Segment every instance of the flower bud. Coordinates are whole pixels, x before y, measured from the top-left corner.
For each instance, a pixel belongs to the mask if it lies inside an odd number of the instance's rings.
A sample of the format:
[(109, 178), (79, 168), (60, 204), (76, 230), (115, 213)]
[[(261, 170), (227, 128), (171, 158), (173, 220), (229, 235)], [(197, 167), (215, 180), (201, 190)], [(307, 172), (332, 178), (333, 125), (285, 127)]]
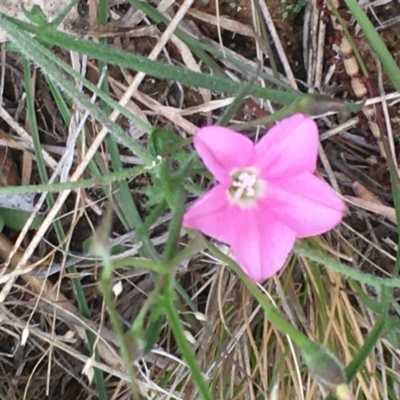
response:
[(317, 94), (311, 94), (300, 97), (302, 98), (296, 102), (300, 112), (310, 115), (317, 115), (324, 114), (328, 112), (338, 112), (342, 110), (345, 104), (343, 101), (332, 98), (330, 96)]
[(310, 371), (320, 383), (326, 387), (341, 400), (352, 400), (353, 397), (347, 385), (346, 379), (343, 367), (333, 354), (332, 354), (324, 347), (314, 342), (311, 341), (301, 348), (307, 365)]
[(339, 385), (336, 389), (336, 395), (339, 400), (354, 400), (355, 398), (351, 392), (350, 388), (345, 384), (341, 384), (343, 385)]

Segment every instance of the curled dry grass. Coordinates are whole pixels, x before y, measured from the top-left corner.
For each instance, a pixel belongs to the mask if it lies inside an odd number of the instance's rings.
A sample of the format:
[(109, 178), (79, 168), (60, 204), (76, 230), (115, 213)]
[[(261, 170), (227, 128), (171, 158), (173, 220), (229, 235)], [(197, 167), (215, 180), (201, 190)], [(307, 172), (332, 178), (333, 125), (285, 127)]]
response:
[[(3, 232), (0, 236), (0, 257), (11, 262), (2, 271), (0, 342), (0, 391), (2, 398), (13, 399), (87, 399), (97, 397), (96, 388), (82, 372), (84, 365), (98, 367), (105, 375), (105, 399), (131, 399), (116, 340), (96, 284), (101, 266), (87, 254), (74, 258), (70, 254), (83, 253), (81, 242), (91, 235), (101, 218), (104, 202), (101, 192), (96, 190), (79, 190), (67, 201), (61, 199), (62, 213), (53, 217), (60, 220), (65, 229), (63, 249), (54, 247), (54, 234), (46, 233), (51, 221), (36, 234), (37, 249), (20, 271), (19, 263), (34, 234), (29, 233), (17, 239), (15, 232)], [(297, 347), (265, 319), (260, 307), (240, 281), (223, 265), (205, 252), (201, 252), (177, 273), (177, 278), (198, 311), (194, 313), (185, 298), (180, 313), (201, 369), (217, 399), (323, 399), (329, 394), (310, 377)], [(357, 117), (340, 120), (322, 115), (318, 120), (322, 128), (319, 173), (341, 192), (348, 205), (347, 217), (338, 229), (318, 241), (321, 246), (355, 268), (381, 276), (390, 274), (394, 259), (396, 230), (385, 165), (375, 163), (377, 145), (363, 141)], [(252, 67), (267, 46), (259, 25), (266, 26), (276, 62), (271, 64), (270, 72), (278, 71), (280, 79), (295, 88), (316, 88), (324, 92), (337, 92), (340, 79), (328, 67), (324, 24), (319, 29), (307, 30), (320, 19), (313, 1), (297, 16), (291, 11), (287, 20), (281, 19), (286, 7), (279, 1), (241, 2), (242, 12), (231, 18), (213, 6), (203, 7), (184, 0), (180, 9), (190, 9), (176, 20), (184, 28), (196, 36), (199, 23), (210, 36), (201, 39), (220, 49), (230, 36), (239, 35), (249, 46), (223, 50)], [(293, 256), (282, 274), (262, 285), (265, 294), (293, 323), (310, 337), (327, 346), (345, 364), (349, 363), (374, 325), (377, 316), (366, 306), (378, 296), (369, 288), (344, 281), (341, 275), (301, 257)], [(168, 83), (154, 80), (143, 74), (116, 67), (110, 70), (108, 80), (112, 96), (118, 100), (130, 93), (126, 106), (140, 118), (155, 126), (169, 124), (183, 136), (193, 134), (198, 125), (212, 122), (234, 98), (225, 98), (206, 89), (193, 90), (176, 84), (172, 91)], [(188, 368), (181, 359), (169, 328), (166, 324), (154, 350), (134, 364), (137, 384), (145, 399), (198, 399)], [(1, 143), (20, 161), (23, 183), (37, 181), (36, 162), (27, 150), (32, 148), (28, 120), (23, 112), (25, 102), (17, 100), (21, 93), (21, 66), (13, 55), (7, 53), (2, 65), (7, 81), (3, 96)], [(399, 399), (398, 353), (390, 338), (383, 336), (351, 384), (358, 399)], [(68, 141), (68, 134), (39, 71), (32, 76), (36, 81), (36, 108), (43, 141), (42, 153), (49, 171), (56, 169), (61, 155), (69, 146), (74, 152), (74, 166), (81, 164), (86, 152), (77, 142)], [(116, 307), (126, 328), (136, 315), (154, 285), (145, 270), (121, 268), (115, 279), (123, 284), (123, 291), (116, 300)], [(169, 35), (171, 46), (151, 38), (134, 41), (115, 39), (114, 44), (123, 46), (129, 43), (154, 58), (162, 51), (165, 62), (173, 60), (195, 70), (201, 69), (190, 48), (176, 37)], [(387, 83), (381, 68), (375, 68), (370, 74), (379, 87), (382, 96), (368, 100), (392, 111), (399, 97)], [(247, 101), (235, 118), (241, 120), (274, 111), (277, 105), (253, 99)], [(90, 311), (86, 317), (75, 305), (75, 295), (71, 281), (77, 278), (81, 280)], [(117, 223), (112, 236), (131, 255), (137, 254), (138, 247)], [(166, 215), (151, 228), (152, 240), (157, 247), (165, 244)], [(100, 356), (98, 360), (90, 359), (87, 347), (86, 330), (93, 332)], [(110, 157), (105, 146), (97, 154), (105, 170), (110, 169)], [(147, 137), (121, 118), (120, 123), (145, 144)], [(220, 59), (226, 73), (233, 77), (240, 71), (225, 59)], [(95, 82), (100, 78), (95, 61), (88, 61), (87, 68)], [(133, 193), (137, 202), (144, 201), (140, 188), (147, 183), (136, 181)], [(293, 49), (304, 44), (304, 62), (297, 60)], [(138, 161), (130, 154), (121, 154), (124, 165), (133, 165)], [(89, 117), (87, 123), (91, 135), (99, 134), (99, 128)], [(19, 108), (11, 113), (7, 101), (12, 97)], [(377, 18), (384, 13), (379, 5), (371, 8)], [(389, 113), (383, 113), (387, 127), (393, 126)], [(357, 36), (357, 44), (363, 48), (367, 43)], [(395, 2), (387, 2), (387, 6), (398, 12)], [(246, 56), (247, 47), (252, 47), (253, 54)], [(74, 263), (75, 272), (64, 269)], [(132, 347), (132, 358), (137, 357), (137, 349)], [(23, 346), (20, 341), (30, 332)]]

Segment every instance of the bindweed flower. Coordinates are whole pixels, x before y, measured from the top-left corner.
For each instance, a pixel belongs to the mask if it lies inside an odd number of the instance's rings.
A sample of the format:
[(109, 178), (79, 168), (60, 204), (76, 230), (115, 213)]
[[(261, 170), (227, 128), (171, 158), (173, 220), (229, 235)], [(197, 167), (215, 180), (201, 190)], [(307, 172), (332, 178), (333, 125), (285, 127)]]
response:
[(256, 145), (243, 135), (223, 127), (215, 126), (200, 128), (194, 135), (194, 145), (202, 160), (219, 183), (199, 198), (186, 212), (183, 223), (185, 227), (197, 230), (217, 240), (230, 245), (233, 256), (244, 271), (253, 281), (260, 282), (272, 276), (283, 267), (296, 239), (319, 235), (333, 228), (341, 221), (344, 211), (344, 205), (328, 184), (315, 176), (319, 140), (317, 126), (312, 119), (302, 114), (296, 114), (276, 124)]

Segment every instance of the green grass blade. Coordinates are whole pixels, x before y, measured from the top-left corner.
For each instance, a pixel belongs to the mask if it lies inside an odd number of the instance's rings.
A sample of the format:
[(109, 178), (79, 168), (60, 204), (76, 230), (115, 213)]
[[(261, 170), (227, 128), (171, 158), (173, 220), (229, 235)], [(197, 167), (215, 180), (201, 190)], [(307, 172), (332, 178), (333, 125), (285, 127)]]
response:
[[(234, 94), (238, 93), (247, 83), (237, 82), (227, 78), (195, 72), (188, 69), (151, 60), (110, 47), (106, 47), (100, 44), (75, 38), (69, 35), (57, 31), (50, 27), (44, 31), (35, 26), (12, 19), (0, 14), (0, 23), (14, 41), (19, 39), (15, 36), (21, 37), (21, 32), (17, 30), (17, 26), (23, 28), (40, 35), (40, 40), (49, 45), (56, 44), (67, 49), (79, 52), (87, 55), (105, 63), (114, 64), (124, 67), (144, 72), (149, 75), (162, 79), (170, 79), (189, 86), (206, 88), (212, 90)], [(252, 86), (250, 94), (264, 99), (268, 99), (283, 104), (290, 104), (295, 100), (302, 97), (301, 92), (287, 93), (279, 90), (263, 88), (259, 86)], [(31, 52), (30, 49), (20, 49), (26, 52), (27, 57)], [(36, 42), (31, 37), (29, 42)], [(30, 56), (35, 62), (35, 57)]]

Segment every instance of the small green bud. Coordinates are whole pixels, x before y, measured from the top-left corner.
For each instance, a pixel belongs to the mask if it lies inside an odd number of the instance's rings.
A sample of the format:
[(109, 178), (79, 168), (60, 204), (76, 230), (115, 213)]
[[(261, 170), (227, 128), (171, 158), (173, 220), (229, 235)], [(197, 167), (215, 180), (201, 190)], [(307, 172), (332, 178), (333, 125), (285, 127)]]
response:
[(306, 363), (310, 371), (321, 384), (328, 388), (331, 392), (336, 394), (340, 400), (351, 400), (352, 398), (348, 388), (343, 366), (329, 350), (317, 343), (310, 341), (305, 345), (301, 346)]
[(336, 395), (339, 400), (354, 400), (355, 398), (352, 393), (350, 389), (346, 384), (341, 384), (343, 385), (339, 385), (336, 389)]
[(330, 96), (318, 94), (310, 94), (301, 97), (296, 103), (297, 109), (298, 111), (308, 115), (317, 115), (324, 114), (328, 112), (338, 112), (343, 110), (345, 103), (340, 100), (332, 98)]

